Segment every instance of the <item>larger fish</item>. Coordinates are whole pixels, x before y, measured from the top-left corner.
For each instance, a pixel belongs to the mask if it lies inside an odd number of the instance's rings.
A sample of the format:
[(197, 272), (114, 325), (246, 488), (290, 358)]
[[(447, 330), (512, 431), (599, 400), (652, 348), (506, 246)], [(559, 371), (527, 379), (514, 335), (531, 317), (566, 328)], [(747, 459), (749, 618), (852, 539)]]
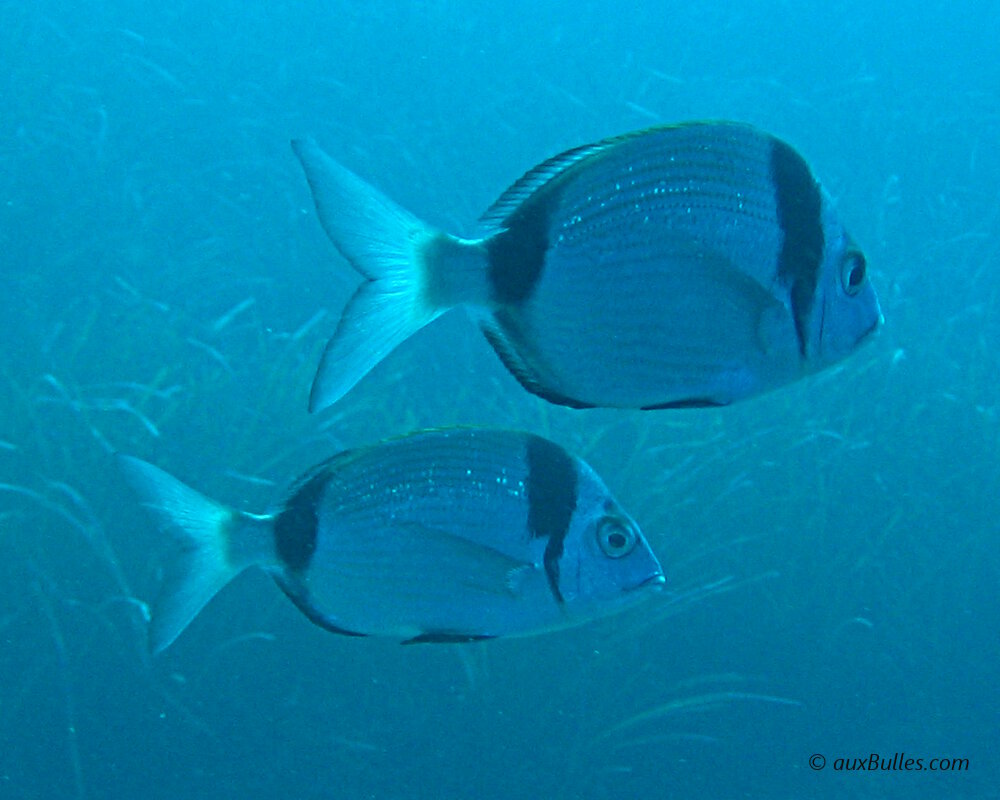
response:
[(312, 141), (292, 142), (310, 184), (321, 223), (338, 249), (366, 279), (348, 304), (325, 352), (311, 391), (312, 411), (334, 403), (401, 342), (444, 311), (461, 304), (470, 309), (503, 362), (526, 389), (554, 403), (577, 407), (662, 408), (727, 404), (784, 384), (844, 358), (878, 327), (882, 315), (861, 254), (802, 157), (786, 143), (751, 126), (727, 122), (702, 122), (651, 128), (570, 150), (534, 168), (507, 190), (482, 218), (482, 236), (466, 240), (432, 229), (330, 158)]
[(337, 455), (313, 468), (295, 483), (284, 500), (264, 516), (231, 510), (199, 494), (148, 462), (120, 455), (121, 466), (130, 483), (180, 544), (152, 613), (150, 644), (156, 653), (169, 646), (214, 594), (246, 567), (262, 566), (312, 622), (340, 634), (389, 636), (412, 642), (461, 641), (522, 634), (569, 626), (625, 608), (665, 583), (662, 569), (638, 527), (588, 465), (546, 439), (523, 433), (472, 429), (427, 431)]

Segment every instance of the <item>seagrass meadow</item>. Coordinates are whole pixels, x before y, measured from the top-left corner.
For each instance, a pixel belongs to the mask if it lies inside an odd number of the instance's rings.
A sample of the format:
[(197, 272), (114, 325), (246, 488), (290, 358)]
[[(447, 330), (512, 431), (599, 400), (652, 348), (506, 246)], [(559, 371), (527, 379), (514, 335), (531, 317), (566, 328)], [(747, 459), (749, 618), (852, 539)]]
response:
[[(999, 636), (1000, 404), (1000, 81), (998, 3), (785, 3), (343, 2), (70, 3), (0, 2), (0, 663), (0, 797), (7, 798), (660, 798), (987, 798), (1000, 796)], [(751, 400), (720, 408), (646, 411), (560, 408), (522, 390), (461, 310), (446, 314), (403, 344), (330, 409), (309, 415), (308, 391), (325, 342), (361, 278), (327, 241), (288, 141), (308, 136), (423, 220), (461, 235), (522, 172), (555, 152), (647, 125), (694, 119), (740, 119), (782, 136), (805, 155), (865, 253), (886, 322), (874, 340), (835, 367)], [(642, 528), (667, 574), (664, 591), (622, 614), (549, 635), (455, 645), (417, 645), (333, 635), (310, 624), (261, 572), (248, 571), (218, 595), (166, 653), (149, 655), (147, 621), (169, 544), (124, 485), (112, 454), (133, 453), (238, 509), (261, 512), (301, 471), (341, 450), (414, 430), (455, 424), (523, 429), (546, 436), (589, 461)]]

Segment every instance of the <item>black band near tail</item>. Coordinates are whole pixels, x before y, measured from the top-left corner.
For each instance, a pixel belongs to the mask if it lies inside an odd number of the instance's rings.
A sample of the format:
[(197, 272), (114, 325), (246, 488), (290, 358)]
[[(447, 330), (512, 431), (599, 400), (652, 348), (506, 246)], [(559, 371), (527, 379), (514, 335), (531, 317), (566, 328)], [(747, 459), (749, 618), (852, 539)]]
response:
[(274, 523), (274, 531), (276, 550), (279, 557), (289, 570), (294, 573), (302, 573), (307, 569), (315, 551), (318, 534), (319, 521), (317, 508), (328, 479), (327, 470), (321, 470), (302, 483), (287, 501), (284, 508), (277, 516)]
[(518, 305), (530, 298), (542, 273), (549, 246), (550, 210), (548, 194), (544, 191), (530, 198), (504, 221), (505, 229), (490, 238), (487, 243), (489, 266), (489, 278), (494, 300), (503, 305)]

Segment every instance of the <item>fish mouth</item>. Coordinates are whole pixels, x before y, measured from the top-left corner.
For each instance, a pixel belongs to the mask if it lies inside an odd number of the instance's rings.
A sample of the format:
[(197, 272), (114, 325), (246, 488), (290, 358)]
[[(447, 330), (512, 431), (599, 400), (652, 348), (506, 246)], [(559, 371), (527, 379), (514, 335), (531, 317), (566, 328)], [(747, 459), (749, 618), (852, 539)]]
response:
[(859, 343), (870, 337), (884, 325), (884, 315), (880, 312), (879, 312), (872, 324), (868, 329), (861, 333), (857, 340)]
[(874, 319), (868, 327), (855, 336), (853, 340), (846, 340), (851, 343), (843, 352), (834, 343), (831, 354), (830, 348), (823, 345), (824, 337), (825, 313), (821, 316), (819, 338), (820, 345), (819, 349), (821, 360), (827, 365), (841, 360), (854, 351), (867, 341), (871, 340), (884, 324), (885, 320), (883, 315), (879, 309)]
[(649, 577), (632, 587), (632, 590), (649, 589), (659, 591), (664, 587), (666, 581), (665, 576), (660, 572)]

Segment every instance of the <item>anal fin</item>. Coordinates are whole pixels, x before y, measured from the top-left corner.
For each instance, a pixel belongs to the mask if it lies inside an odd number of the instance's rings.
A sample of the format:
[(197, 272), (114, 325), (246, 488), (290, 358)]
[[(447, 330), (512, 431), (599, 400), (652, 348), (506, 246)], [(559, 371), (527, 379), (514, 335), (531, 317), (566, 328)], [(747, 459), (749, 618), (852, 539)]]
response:
[(308, 594), (303, 588), (295, 586), (292, 582), (281, 577), (275, 576), (275, 580), (280, 588), (310, 622), (325, 630), (336, 634), (353, 637), (366, 637), (368, 634), (340, 627), (334, 620), (318, 611), (309, 600)]
[(469, 634), (449, 632), (426, 632), (401, 642), (401, 644), (406, 645), (429, 643), (436, 643), (453, 644), (468, 643), (498, 638), (494, 635), (484, 634)]
[(577, 409), (594, 408), (593, 404), (562, 394), (543, 383), (536, 370), (521, 354), (498, 324), (483, 321), (481, 325), (482, 332), (506, 368), (525, 390), (551, 403)]

